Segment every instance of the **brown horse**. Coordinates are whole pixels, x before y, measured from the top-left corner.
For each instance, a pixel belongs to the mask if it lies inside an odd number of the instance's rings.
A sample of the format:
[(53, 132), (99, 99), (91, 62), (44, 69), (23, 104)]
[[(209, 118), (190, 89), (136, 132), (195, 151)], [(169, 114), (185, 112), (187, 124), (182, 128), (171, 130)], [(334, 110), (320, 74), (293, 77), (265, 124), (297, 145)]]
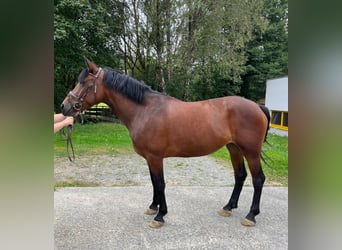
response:
[(255, 103), (241, 97), (233, 96), (194, 102), (184, 102), (174, 98), (154, 91), (148, 86), (126, 75), (109, 68), (98, 67), (86, 58), (87, 68), (80, 73), (76, 87), (67, 95), (61, 106), (63, 114), (76, 117), (79, 113), (95, 104), (103, 102), (109, 105), (113, 111), (128, 128), (135, 151), (140, 155), (145, 158), (149, 167), (150, 175), (153, 187), (153, 201), (145, 213), (150, 215), (157, 214), (149, 226), (155, 228), (161, 227), (164, 223), (163, 217), (167, 212), (167, 206), (165, 196), (165, 184), (163, 172), (163, 157), (187, 157), (208, 155), (226, 145), (230, 154), (235, 176), (235, 185), (230, 200), (218, 213), (223, 216), (230, 216), (232, 209), (237, 208), (240, 194), (247, 174), (244, 163), (244, 158), (246, 158), (252, 177), (254, 189), (254, 194), (251, 207), (249, 212), (242, 222), (243, 225), (252, 226), (256, 224), (255, 216), (260, 213), (259, 206), (262, 189), (265, 179), (261, 166), (261, 152), (263, 143), (267, 136), (269, 120), (269, 110), (265, 107), (260, 107)]

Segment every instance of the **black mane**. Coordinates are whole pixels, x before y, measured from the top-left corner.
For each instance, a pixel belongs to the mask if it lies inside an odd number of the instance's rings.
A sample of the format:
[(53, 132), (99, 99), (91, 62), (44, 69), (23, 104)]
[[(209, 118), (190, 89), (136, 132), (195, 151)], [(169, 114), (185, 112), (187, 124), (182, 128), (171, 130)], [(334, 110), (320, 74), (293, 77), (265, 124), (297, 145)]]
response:
[(142, 82), (139, 81), (118, 71), (116, 71), (110, 68), (106, 67), (104, 69), (104, 73), (103, 82), (104, 84), (121, 93), (127, 97), (137, 103), (142, 104), (144, 101), (145, 92), (154, 92), (151, 88)]

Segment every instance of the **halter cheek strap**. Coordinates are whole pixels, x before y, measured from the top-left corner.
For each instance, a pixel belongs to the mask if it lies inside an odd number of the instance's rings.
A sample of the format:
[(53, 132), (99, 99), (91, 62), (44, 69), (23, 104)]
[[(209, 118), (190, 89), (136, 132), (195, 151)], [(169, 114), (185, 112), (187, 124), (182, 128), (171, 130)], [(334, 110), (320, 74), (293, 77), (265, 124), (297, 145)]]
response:
[(91, 74), (92, 75), (95, 77), (93, 84), (94, 86), (94, 92), (96, 95), (97, 89), (96, 81), (100, 74), (102, 70), (101, 66), (100, 68), (99, 66), (97, 73), (95, 75)]
[(94, 76), (94, 78), (95, 78), (93, 82), (94, 88), (94, 92), (96, 95), (97, 88), (96, 81), (100, 74), (102, 70), (101, 66), (100, 68), (99, 66), (97, 73), (95, 75), (91, 73), (88, 74)]

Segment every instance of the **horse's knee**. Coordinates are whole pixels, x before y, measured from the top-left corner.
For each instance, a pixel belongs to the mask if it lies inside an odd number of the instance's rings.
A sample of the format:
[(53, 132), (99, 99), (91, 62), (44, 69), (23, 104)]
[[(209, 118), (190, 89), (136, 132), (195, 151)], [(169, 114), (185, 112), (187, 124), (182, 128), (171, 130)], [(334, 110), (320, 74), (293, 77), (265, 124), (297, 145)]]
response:
[(253, 179), (253, 186), (256, 188), (262, 188), (264, 183), (266, 179), (265, 175), (264, 175), (263, 171), (260, 171), (258, 175), (256, 175)]
[(235, 179), (237, 183), (243, 183), (245, 180), (247, 176), (247, 173), (245, 169), (242, 171), (236, 172), (235, 175)]

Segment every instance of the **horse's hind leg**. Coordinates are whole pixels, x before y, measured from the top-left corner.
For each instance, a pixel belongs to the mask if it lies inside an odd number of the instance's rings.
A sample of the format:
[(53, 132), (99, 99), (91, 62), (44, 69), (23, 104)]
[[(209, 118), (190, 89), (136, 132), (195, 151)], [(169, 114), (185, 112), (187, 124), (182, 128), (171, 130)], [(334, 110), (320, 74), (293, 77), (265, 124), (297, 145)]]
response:
[(260, 212), (260, 201), (263, 185), (265, 181), (265, 176), (262, 170), (260, 160), (260, 154), (252, 153), (254, 154), (245, 154), (248, 164), (252, 176), (254, 191), (254, 193), (251, 207), (249, 212), (245, 218), (242, 222), (243, 225), (248, 226), (255, 226), (256, 223), (255, 216), (259, 214)]
[(247, 173), (245, 168), (243, 156), (241, 151), (237, 145), (230, 143), (232, 144), (227, 144), (227, 147), (230, 153), (232, 163), (234, 170), (235, 183), (234, 188), (229, 201), (220, 211), (219, 209), (219, 214), (226, 217), (230, 216), (231, 214), (232, 209), (237, 208), (238, 206), (238, 202), (243, 185), (245, 180), (247, 176)]

